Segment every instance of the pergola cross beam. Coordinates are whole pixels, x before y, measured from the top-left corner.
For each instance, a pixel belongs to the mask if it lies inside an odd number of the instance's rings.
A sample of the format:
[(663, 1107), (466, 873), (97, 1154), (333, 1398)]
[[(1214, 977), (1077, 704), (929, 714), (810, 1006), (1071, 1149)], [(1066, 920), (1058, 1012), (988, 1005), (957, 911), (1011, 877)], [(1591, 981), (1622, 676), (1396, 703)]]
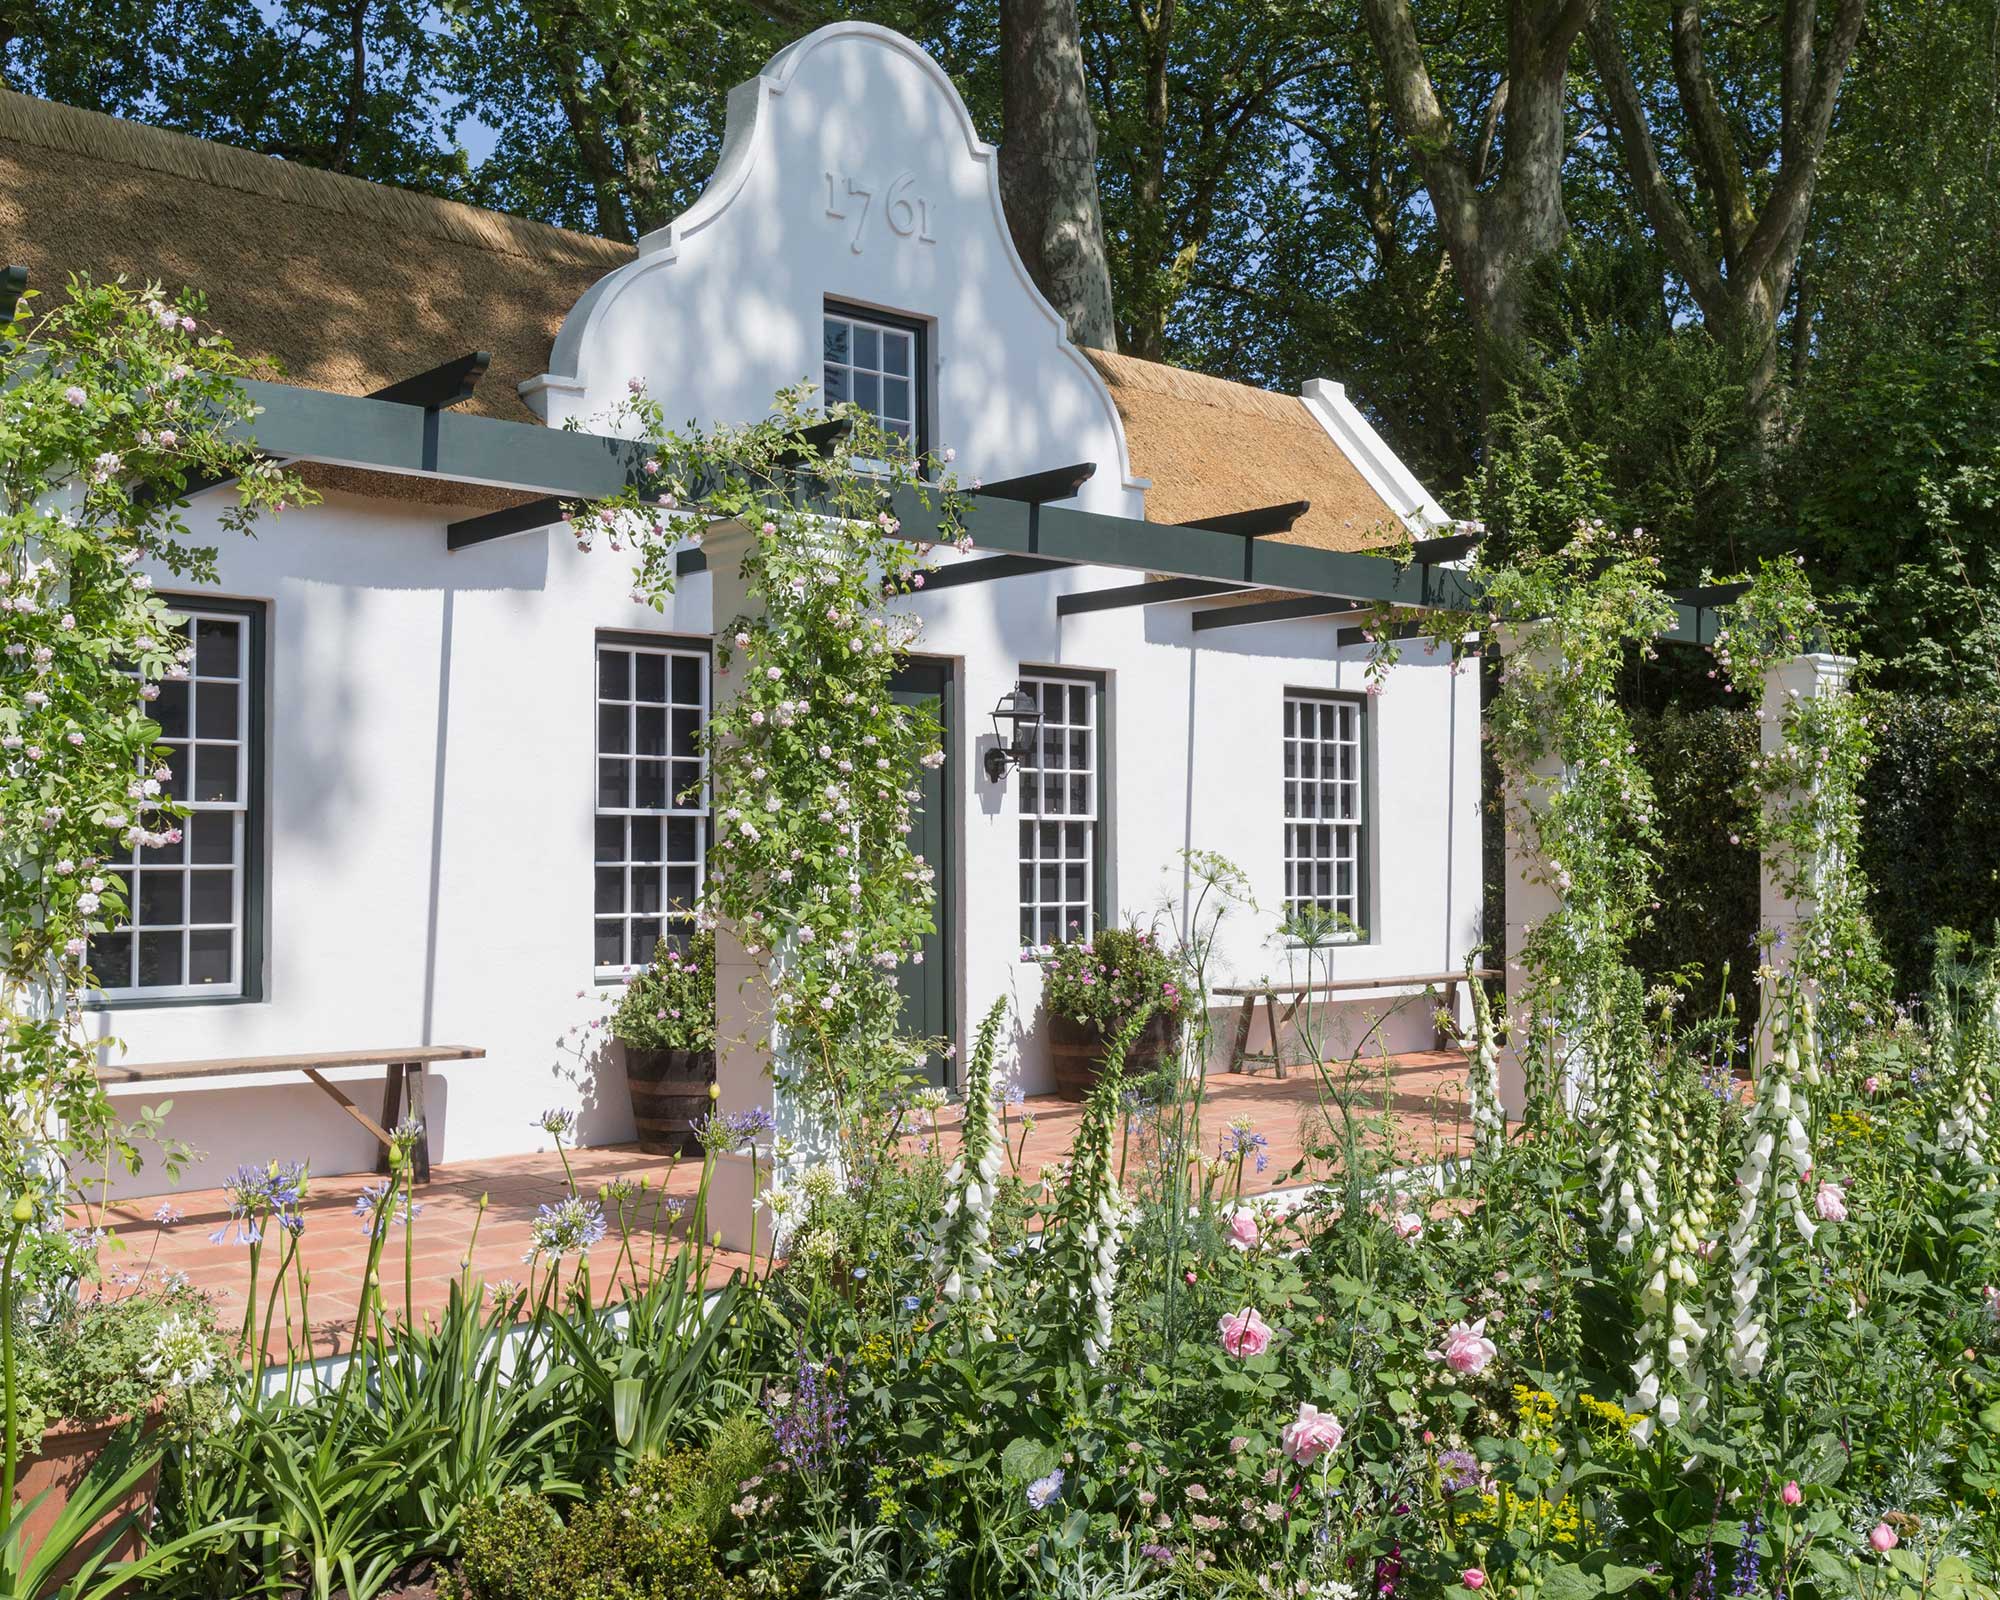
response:
[(1057, 597), (1057, 613), (1062, 616), (1204, 598), (1222, 594), (1244, 592), (1241, 584), (1190, 578), (1166, 578), (1125, 585), (1068, 593)]
[(492, 360), (491, 351), (474, 351), (372, 392), (367, 398), (417, 407), (425, 411), (438, 411), (472, 399)]
[[(605, 498), (645, 481), (644, 462), (652, 452), (648, 442), (445, 411), (428, 414), (410, 406), (249, 379), (242, 385), (263, 412), (239, 430), (269, 455), (499, 487), (578, 501)], [(1454, 568), (1257, 538), (1177, 524), (1150, 523), (1062, 505), (1033, 505), (987, 496), (964, 495), (957, 505), (964, 536), (976, 549), (1181, 578), (1221, 582), (1421, 609), (1479, 610), (1483, 597), (1477, 579)], [(900, 523), (897, 536), (912, 542), (937, 542), (941, 535), (934, 487), (927, 508), (914, 487), (892, 494), (889, 509)], [(1714, 608), (1677, 603), (1675, 624), (1663, 637), (1680, 642), (1712, 643), (1721, 620)]]
[(1366, 609), (1343, 597), (1297, 596), (1209, 609), (1193, 613), (1192, 628), (1197, 632), (1285, 621), (1353, 616)]

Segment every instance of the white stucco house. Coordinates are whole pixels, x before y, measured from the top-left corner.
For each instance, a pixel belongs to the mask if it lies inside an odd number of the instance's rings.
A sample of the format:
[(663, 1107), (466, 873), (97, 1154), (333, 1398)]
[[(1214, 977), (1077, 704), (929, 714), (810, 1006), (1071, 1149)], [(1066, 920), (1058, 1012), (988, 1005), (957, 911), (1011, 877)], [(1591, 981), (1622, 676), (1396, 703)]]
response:
[[(1284, 395), (1072, 346), (1010, 245), (995, 161), (942, 70), (907, 39), (848, 22), (803, 38), (730, 96), (727, 145), (703, 197), (636, 249), (325, 174), (10, 94), (0, 97), (0, 228), (38, 286), (53, 293), (72, 270), (203, 288), (218, 326), (300, 386), (364, 395), (476, 348), (494, 356), (467, 410), (552, 427), (602, 416), (639, 376), (671, 415), (709, 424), (764, 415), (776, 389), (806, 380), (868, 409), (986, 483), (1091, 462), (1075, 504), (1137, 523), (1178, 524), (1308, 500), (1283, 540), (1348, 551), (1450, 532), (1442, 512), (1335, 382)], [(435, 1068), (428, 1099), (432, 1159), (458, 1162), (544, 1146), (538, 1113), (572, 1105), (587, 1143), (631, 1137), (618, 1050), (572, 1053), (561, 1045), (700, 887), (709, 819), (669, 800), (694, 772), (711, 683), (715, 574), (690, 571), (664, 616), (633, 604), (625, 561), (540, 525), (455, 546), (447, 533), (527, 498), (489, 487), (310, 465), (324, 500), (220, 547), (220, 585), (184, 596), (197, 647), (188, 692), (160, 704), (195, 806), (183, 845), (133, 862), (135, 925), (95, 952), (105, 998), (93, 1021), (138, 1061), (457, 1042), (485, 1047), (486, 1059)], [(931, 589), (905, 601), (924, 623), (910, 691), (942, 696), (949, 757), (926, 820), (944, 889), (927, 1023), (956, 1038), (1001, 993), (1020, 1002), (1020, 1074), (1031, 1093), (1048, 1082), (1023, 944), (1118, 920), (1179, 924), (1185, 847), (1219, 850), (1246, 871), (1260, 905), (1227, 923), (1218, 966), (1237, 981), (1286, 971), (1280, 915), (1308, 901), (1350, 916), (1362, 932), (1333, 958), (1340, 975), (1389, 977), (1458, 968), (1480, 940), (1479, 675), (1414, 642), (1372, 695), (1350, 616), (1219, 626), (1201, 617), (1272, 596), (1222, 590), (1093, 608), (1063, 599), (1133, 586), (1133, 570), (1074, 565)], [(147, 1085), (173, 1101), (170, 1130), (206, 1154), (183, 1182), (209, 1184), (241, 1161), (308, 1156), (320, 1172), (368, 1168), (375, 1145), (308, 1083), (279, 1076)], [(1034, 693), (1080, 783), (985, 775), (991, 707), (1019, 682)], [(1419, 1008), (1391, 1028), (1391, 1047), (1422, 1045), (1430, 1020)]]

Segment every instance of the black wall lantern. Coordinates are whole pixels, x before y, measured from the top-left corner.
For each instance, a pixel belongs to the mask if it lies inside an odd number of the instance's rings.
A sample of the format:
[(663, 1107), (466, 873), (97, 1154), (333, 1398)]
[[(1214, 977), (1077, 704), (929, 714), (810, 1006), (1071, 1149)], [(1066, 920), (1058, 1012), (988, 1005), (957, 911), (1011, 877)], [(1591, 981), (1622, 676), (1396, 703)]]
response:
[(1002, 781), (1010, 770), (1024, 762), (1033, 751), (1040, 729), (1041, 715), (1037, 698), (1017, 681), (1013, 689), (1003, 696), (992, 712), (992, 717), (997, 743), (985, 752), (984, 769), (990, 781)]

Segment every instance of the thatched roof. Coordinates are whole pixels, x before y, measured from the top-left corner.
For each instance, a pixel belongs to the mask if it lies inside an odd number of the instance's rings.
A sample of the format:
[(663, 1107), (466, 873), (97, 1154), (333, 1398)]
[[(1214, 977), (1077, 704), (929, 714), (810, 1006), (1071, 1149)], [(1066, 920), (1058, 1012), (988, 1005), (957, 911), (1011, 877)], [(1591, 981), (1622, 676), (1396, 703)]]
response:
[[(516, 385), (544, 371), (562, 318), (593, 282), (633, 257), (631, 246), (318, 170), (0, 89), (0, 262), (27, 265), (32, 286), (57, 292), (72, 273), (201, 288), (213, 319), (243, 353), (268, 359), (287, 380), (332, 391), (364, 394), (480, 347), (493, 352), (492, 366), (469, 409), (517, 421), (532, 420)], [(1135, 474), (1152, 479), (1148, 517), (1169, 522), (1309, 498), (1313, 508), (1288, 538), (1348, 550), (1386, 542), (1399, 525), (1300, 400), (1135, 359), (1090, 352), (1124, 419)], [(512, 504), (506, 493), (315, 467), (321, 487), (458, 505)]]
[(1134, 472), (1153, 481), (1146, 503), (1150, 521), (1184, 521), (1298, 500), (1311, 501), (1311, 508), (1283, 540), (1329, 549), (1353, 551), (1400, 540), (1402, 524), (1300, 399), (1152, 362), (1093, 350), (1086, 353), (1110, 386), (1125, 427)]
[(319, 170), (7, 91), (0, 91), (0, 256), (29, 268), (31, 286), (57, 292), (73, 272), (203, 290), (215, 322), (243, 352), (273, 359), (290, 381), (338, 392), (365, 393), (477, 348), (493, 351), (492, 366), (470, 408), (514, 420), (533, 419), (514, 390), (543, 369), (564, 314), (593, 282), (632, 257), (632, 247)]

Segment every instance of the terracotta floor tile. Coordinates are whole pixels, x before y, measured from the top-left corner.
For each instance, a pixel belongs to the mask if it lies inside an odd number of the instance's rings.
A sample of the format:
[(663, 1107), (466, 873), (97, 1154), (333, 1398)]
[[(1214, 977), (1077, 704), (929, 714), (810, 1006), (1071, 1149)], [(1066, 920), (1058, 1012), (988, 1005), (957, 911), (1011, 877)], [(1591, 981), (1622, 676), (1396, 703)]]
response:
[[(1420, 1162), (1470, 1146), (1463, 1102), (1464, 1058), (1455, 1052), (1424, 1052), (1327, 1072), (1294, 1067), (1285, 1078), (1217, 1073), (1206, 1080), (1201, 1111), (1201, 1149), (1212, 1159), (1235, 1121), (1263, 1139), (1264, 1169), (1245, 1166), (1245, 1194), (1324, 1179), (1332, 1167), (1304, 1152), (1334, 1144), (1344, 1114), (1371, 1125), (1363, 1134), (1373, 1147), (1392, 1137), (1399, 1155)], [(553, 1152), (441, 1166), (419, 1194), (415, 1257), (408, 1301), (419, 1320), (442, 1311), (478, 1225), (469, 1276), (478, 1283), (523, 1282), (535, 1211), (568, 1192), (562, 1163)], [(101, 1256), (107, 1278), (180, 1271), (214, 1297), (225, 1326), (240, 1321), (249, 1280), (248, 1251), (236, 1241), (211, 1242), (229, 1218), (226, 1195), (215, 1189), (171, 1196), (181, 1219), (165, 1226), (154, 1219), (159, 1197), (111, 1205), (99, 1219), (116, 1234)], [(359, 1299), (368, 1241), (352, 1207), (373, 1174), (312, 1178), (299, 1254), (307, 1272), (314, 1351), (322, 1356), (346, 1345)], [(645, 1154), (628, 1146), (569, 1152), (577, 1188), (590, 1197), (613, 1178), (646, 1178), (668, 1196), (691, 1198), (699, 1182), (700, 1161)], [(1082, 1106), (1038, 1096), (1008, 1113), (1008, 1136), (1026, 1173), (1063, 1163), (1081, 1119)], [(394, 1230), (379, 1262), (383, 1300), (396, 1315), (405, 1305), (403, 1237)], [(288, 1327), (282, 1301), (268, 1346), (277, 1357), (305, 1342), (294, 1295)], [(618, 1249), (616, 1229), (594, 1253), (593, 1289), (602, 1299), (616, 1292), (610, 1268)], [(741, 1255), (720, 1253), (706, 1273), (712, 1287), (749, 1265)], [(641, 1272), (654, 1210), (648, 1203), (633, 1220), (634, 1248)], [(261, 1326), (278, 1251), (266, 1246), (256, 1314)], [(956, 1113), (940, 1120), (939, 1133), (948, 1145), (957, 1137)], [(1136, 1160), (1135, 1129), (1120, 1127), (1119, 1144)], [(1023, 1140), (1023, 1117), (1034, 1120)]]

